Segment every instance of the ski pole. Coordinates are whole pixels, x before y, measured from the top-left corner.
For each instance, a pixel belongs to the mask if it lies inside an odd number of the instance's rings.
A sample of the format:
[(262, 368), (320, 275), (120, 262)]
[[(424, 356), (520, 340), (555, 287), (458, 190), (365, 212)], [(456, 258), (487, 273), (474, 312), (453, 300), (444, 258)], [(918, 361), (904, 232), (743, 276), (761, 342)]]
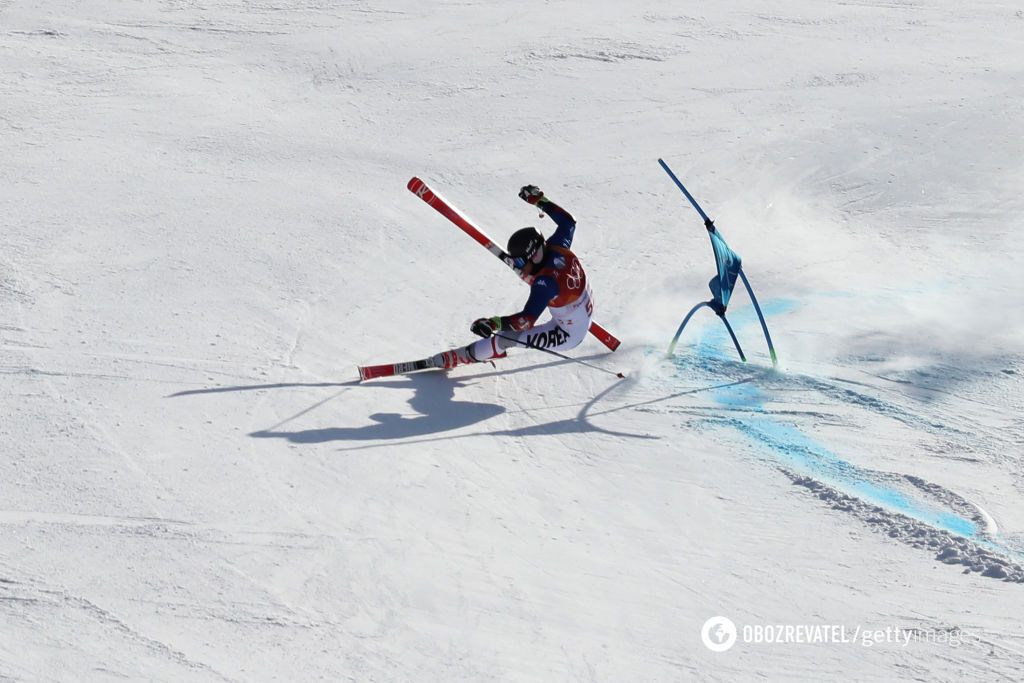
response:
[(522, 341), (517, 338), (495, 333), (493, 336), (521, 345), (527, 348), (538, 350), (571, 362), (577, 363), (602, 372), (613, 375), (620, 379), (625, 379), (625, 375), (621, 372), (617, 372), (588, 363), (580, 359), (574, 358), (552, 350), (540, 347), (532, 346)]

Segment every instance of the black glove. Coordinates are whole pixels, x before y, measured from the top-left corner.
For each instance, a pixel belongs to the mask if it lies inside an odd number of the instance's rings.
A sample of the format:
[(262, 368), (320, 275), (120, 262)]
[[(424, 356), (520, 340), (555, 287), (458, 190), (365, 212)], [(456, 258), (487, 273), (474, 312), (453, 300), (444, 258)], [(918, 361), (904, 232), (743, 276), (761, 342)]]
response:
[(489, 338), (497, 331), (501, 330), (501, 319), (498, 315), (490, 318), (481, 318), (474, 321), (470, 328), (473, 333), (485, 338)]
[(544, 193), (536, 185), (527, 185), (522, 187), (519, 193), (519, 197), (531, 205), (537, 205), (540, 200), (544, 197)]

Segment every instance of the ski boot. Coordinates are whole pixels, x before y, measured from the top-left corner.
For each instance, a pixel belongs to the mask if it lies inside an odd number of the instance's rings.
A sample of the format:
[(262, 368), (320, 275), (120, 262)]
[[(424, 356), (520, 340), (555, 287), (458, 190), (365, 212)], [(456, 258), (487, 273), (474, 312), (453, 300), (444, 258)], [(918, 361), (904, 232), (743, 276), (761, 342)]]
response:
[[(449, 350), (438, 354), (431, 358), (431, 362), (433, 367), (438, 369), (449, 370), (461, 365), (471, 364), (481, 362), (472, 355), (472, 344), (467, 346)], [(490, 361), (506, 357), (507, 353), (503, 352), (487, 360)]]

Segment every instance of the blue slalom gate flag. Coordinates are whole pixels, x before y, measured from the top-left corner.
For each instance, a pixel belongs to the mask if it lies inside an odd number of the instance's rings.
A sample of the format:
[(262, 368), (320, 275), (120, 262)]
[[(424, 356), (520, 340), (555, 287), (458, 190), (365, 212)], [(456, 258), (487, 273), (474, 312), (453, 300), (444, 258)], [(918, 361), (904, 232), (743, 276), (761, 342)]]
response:
[(777, 366), (777, 356), (762, 312), (753, 291), (743, 270), (741, 257), (730, 248), (716, 228), (713, 221), (706, 213), (663, 159), (657, 159), (661, 166), (684, 195), (703, 220), (711, 241), (716, 261), (717, 273), (708, 284), (713, 296), (712, 300), (698, 303), (685, 316), (669, 346), (668, 355), (671, 356), (682, 333), (688, 322), (700, 308), (707, 307), (713, 310), (725, 326), (742, 361), (746, 363), (746, 358), (735, 334), (725, 314), (737, 279), (742, 281), (748, 293), (761, 325), (768, 347), (773, 366)]
[(717, 304), (721, 307), (723, 313), (727, 307), (734, 287), (740, 275), (742, 260), (740, 256), (730, 248), (717, 230), (712, 225), (708, 230), (716, 260), (718, 273), (709, 283), (709, 287)]

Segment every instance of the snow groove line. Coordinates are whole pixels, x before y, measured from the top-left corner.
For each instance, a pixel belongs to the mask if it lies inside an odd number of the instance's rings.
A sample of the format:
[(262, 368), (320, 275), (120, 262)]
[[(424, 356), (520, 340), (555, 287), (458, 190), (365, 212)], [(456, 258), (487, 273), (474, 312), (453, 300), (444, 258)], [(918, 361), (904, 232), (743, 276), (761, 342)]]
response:
[[(959, 436), (970, 436), (970, 434), (961, 429), (934, 421), (913, 413), (895, 404), (873, 396), (806, 375), (794, 375), (796, 383), (818, 391), (828, 397), (844, 403), (861, 407), (873, 413), (894, 419), (912, 428), (935, 434), (953, 434)], [(831, 378), (836, 382), (855, 384), (857, 383), (839, 378)]]
[[(164, 613), (171, 613), (175, 618), (208, 621), (216, 621), (233, 624), (245, 624), (286, 628), (314, 629), (329, 626), (335, 626), (334, 622), (313, 618), (303, 618), (299, 612), (279, 599), (277, 595), (267, 592), (276, 600), (276, 604), (235, 601), (214, 601), (202, 603), (134, 598), (130, 602), (159, 608)], [(267, 590), (262, 585), (240, 572), (235, 573), (262, 589)], [(287, 615), (273, 612), (269, 607), (289, 612)]]
[[(137, 377), (97, 373), (66, 371), (59, 371), (45, 370), (28, 366), (21, 366), (2, 370), (0, 374), (45, 377), (54, 377), (76, 379), (99, 379), (132, 382), (148, 382), (158, 384), (180, 385), (184, 382), (168, 379)], [(200, 382), (188, 382), (195, 385), (202, 386)]]
[(25, 605), (54, 606), (66, 605), (84, 613), (96, 621), (114, 629), (149, 650), (193, 671), (199, 671), (213, 676), (222, 681), (232, 682), (235, 680), (202, 661), (195, 660), (183, 652), (164, 642), (146, 635), (126, 622), (115, 614), (84, 597), (73, 594), (64, 588), (46, 587), (44, 578), (31, 577), (25, 581), (6, 578), (16, 573), (6, 563), (0, 565), (5, 576), (0, 579), (3, 588), (10, 586), (17, 587), (23, 594), (16, 596), (7, 596), (0, 599), (10, 602), (17, 602)]
[[(111, 530), (116, 533), (139, 534), (170, 540), (185, 540), (191, 543), (207, 543), (213, 545), (229, 545), (300, 550), (318, 548), (323, 541), (334, 539), (331, 535), (307, 534), (299, 532), (256, 529), (234, 529), (157, 517), (128, 517), (8, 510), (0, 510), (0, 526), (33, 525), (50, 525), (58, 527), (92, 527)], [(356, 541), (375, 541), (376, 537), (361, 538), (355, 537)]]
[(88, 515), (72, 513), (57, 513), (11, 510), (0, 510), (0, 524), (26, 524), (31, 523), (88, 526), (148, 527), (157, 524), (164, 526), (190, 526), (189, 522), (153, 517), (124, 517), (100, 515)]
[(222, 681), (232, 682), (235, 680), (223, 674), (208, 664), (190, 658), (186, 654), (164, 642), (147, 636), (131, 626), (111, 612), (103, 608), (84, 597), (73, 595), (63, 590), (55, 590), (45, 589), (40, 592), (52, 595), (61, 601), (81, 609), (98, 621), (108, 625), (149, 649), (166, 657), (187, 668), (212, 674)]

